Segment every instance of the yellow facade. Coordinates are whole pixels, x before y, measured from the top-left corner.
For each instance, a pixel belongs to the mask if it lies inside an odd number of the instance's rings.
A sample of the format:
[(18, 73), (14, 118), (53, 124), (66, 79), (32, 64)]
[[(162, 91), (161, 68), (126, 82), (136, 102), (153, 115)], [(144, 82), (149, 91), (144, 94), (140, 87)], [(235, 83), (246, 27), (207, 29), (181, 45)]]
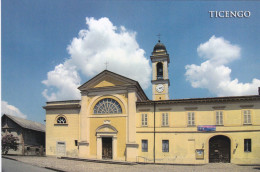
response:
[[(149, 100), (140, 86), (138, 82), (106, 70), (102, 72), (78, 88), (81, 92), (81, 99), (77, 100), (49, 102), (44, 107), (46, 110), (46, 156), (59, 156), (76, 157), (94, 159), (110, 159), (118, 161), (129, 161), (151, 163), (188, 164), (204, 164), (212, 162), (228, 162), (236, 164), (260, 164), (260, 95), (246, 96), (223, 97), (190, 99), (169, 99), (169, 88), (168, 70), (169, 56), (164, 46), (159, 42), (154, 49), (153, 56), (151, 56), (153, 68), (152, 91), (153, 89), (153, 101)], [(157, 88), (160, 83), (163, 87)], [(158, 66), (161, 70), (156, 70)]]
[[(46, 145), (48, 145), (48, 147), (46, 147), (46, 154), (49, 155), (56, 156), (57, 154), (57, 142), (61, 141), (65, 141), (66, 143), (66, 156), (75, 157), (77, 157), (78, 153), (77, 145), (76, 147), (75, 144), (75, 140), (79, 140), (79, 125), (78, 127), (79, 122), (79, 118), (78, 111), (72, 110), (64, 110), (57, 112), (57, 110), (51, 110), (46, 113), (46, 138), (48, 138), (46, 141)], [(61, 115), (62, 113), (67, 120), (67, 124), (57, 124), (57, 117)]]
[[(144, 105), (148, 103), (140, 103), (137, 109), (137, 113), (139, 120), (136, 122), (138, 143), (141, 145), (141, 140), (148, 140), (148, 152), (142, 152), (142, 147), (139, 147), (138, 156), (139, 161), (161, 163), (184, 164), (202, 164), (209, 163), (209, 142), (210, 138), (220, 135), (227, 136), (230, 140), (230, 162), (237, 164), (260, 164), (260, 143), (259, 145), (260, 137), (260, 102), (244, 103), (235, 103), (225, 104), (225, 109), (217, 110), (213, 108), (222, 105), (218, 103), (205, 105), (195, 104), (191, 107), (189, 104), (183, 105), (171, 105), (156, 104), (156, 109), (154, 114), (154, 105)], [(204, 125), (216, 125), (216, 111), (222, 111), (224, 116), (223, 121), (223, 125), (216, 126), (216, 131), (210, 132), (206, 132), (198, 131), (197, 126)], [(191, 111), (190, 109), (194, 109), (193, 111), (195, 115), (195, 126), (188, 126), (187, 120), (187, 113)], [(243, 110), (250, 110), (252, 123), (247, 125), (243, 124)], [(244, 139), (252, 139), (252, 152), (244, 152)], [(168, 126), (162, 126), (162, 113), (168, 113), (169, 117), (168, 118), (169, 122)], [(162, 152), (162, 140), (169, 140), (169, 152)], [(142, 126), (142, 114), (148, 114), (148, 122), (147, 126)], [(196, 153), (194, 152), (198, 149), (202, 149), (204, 152), (204, 158), (196, 158)], [(250, 109), (244, 109), (241, 105), (254, 106)], [(154, 153), (154, 142), (155, 144), (155, 156)]]

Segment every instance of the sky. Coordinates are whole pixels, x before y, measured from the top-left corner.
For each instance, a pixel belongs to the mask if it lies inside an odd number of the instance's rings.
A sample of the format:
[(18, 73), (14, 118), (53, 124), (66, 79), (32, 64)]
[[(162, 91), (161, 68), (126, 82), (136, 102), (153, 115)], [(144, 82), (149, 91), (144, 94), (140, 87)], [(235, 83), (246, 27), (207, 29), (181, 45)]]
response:
[[(2, 0), (1, 8), (1, 70), (1, 112), (39, 122), (44, 123), (45, 117), (45, 111), (42, 107), (48, 101), (71, 100), (80, 100), (80, 94), (77, 87), (84, 83), (99, 73), (106, 69), (106, 62), (108, 63), (107, 69), (122, 75), (138, 81), (149, 98), (152, 99), (151, 75), (152, 71), (150, 57), (154, 47), (158, 41), (158, 34), (160, 34), (160, 40), (165, 46), (170, 57), (169, 72), (170, 86), (169, 91), (170, 99), (195, 98), (226, 96), (256, 95), (260, 86), (260, 62), (259, 58), (260, 52), (260, 35), (259, 31), (260, 25), (260, 1), (166, 1), (138, 0), (130, 1), (119, 1), (57, 0)], [(250, 12), (250, 17), (220, 17), (210, 16), (210, 11), (239, 11)]]

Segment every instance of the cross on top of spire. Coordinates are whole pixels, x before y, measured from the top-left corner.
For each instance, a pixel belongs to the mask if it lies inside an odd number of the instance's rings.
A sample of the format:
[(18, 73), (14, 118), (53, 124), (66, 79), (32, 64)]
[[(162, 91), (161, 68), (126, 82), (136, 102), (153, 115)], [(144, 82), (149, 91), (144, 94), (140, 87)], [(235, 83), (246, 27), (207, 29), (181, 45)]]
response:
[(158, 42), (160, 42), (161, 33), (160, 35), (160, 33), (157, 35), (155, 36), (158, 36)]
[(106, 67), (106, 71), (107, 70), (109, 63), (107, 61), (104, 63)]

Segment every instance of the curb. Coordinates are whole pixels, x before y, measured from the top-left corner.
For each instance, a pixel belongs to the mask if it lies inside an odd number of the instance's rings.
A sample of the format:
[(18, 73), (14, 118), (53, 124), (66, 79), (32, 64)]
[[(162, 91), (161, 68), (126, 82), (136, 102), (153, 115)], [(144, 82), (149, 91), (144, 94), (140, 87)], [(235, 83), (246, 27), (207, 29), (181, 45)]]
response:
[(16, 159), (4, 156), (1, 157), (7, 159), (8, 159), (16, 161), (19, 161), (17, 160)]
[(115, 161), (104, 160), (88, 159), (74, 158), (66, 157), (60, 157), (60, 159), (65, 159), (69, 160), (82, 161), (90, 162), (101, 163), (111, 164), (126, 165), (137, 165), (138, 163), (133, 162)]
[(43, 167), (46, 169), (52, 170), (58, 172), (67, 172), (62, 170), (61, 170), (49, 167)]

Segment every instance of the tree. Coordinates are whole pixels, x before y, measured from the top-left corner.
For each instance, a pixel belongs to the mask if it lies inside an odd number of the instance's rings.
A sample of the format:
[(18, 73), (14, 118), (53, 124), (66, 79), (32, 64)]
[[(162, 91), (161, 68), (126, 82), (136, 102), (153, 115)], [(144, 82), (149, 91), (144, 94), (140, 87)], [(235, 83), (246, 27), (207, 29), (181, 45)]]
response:
[(4, 135), (2, 138), (2, 154), (5, 154), (6, 155), (10, 149), (13, 149), (15, 152), (18, 148), (19, 143), (16, 143), (19, 141), (18, 137), (15, 137), (11, 134), (6, 134), (8, 135)]

